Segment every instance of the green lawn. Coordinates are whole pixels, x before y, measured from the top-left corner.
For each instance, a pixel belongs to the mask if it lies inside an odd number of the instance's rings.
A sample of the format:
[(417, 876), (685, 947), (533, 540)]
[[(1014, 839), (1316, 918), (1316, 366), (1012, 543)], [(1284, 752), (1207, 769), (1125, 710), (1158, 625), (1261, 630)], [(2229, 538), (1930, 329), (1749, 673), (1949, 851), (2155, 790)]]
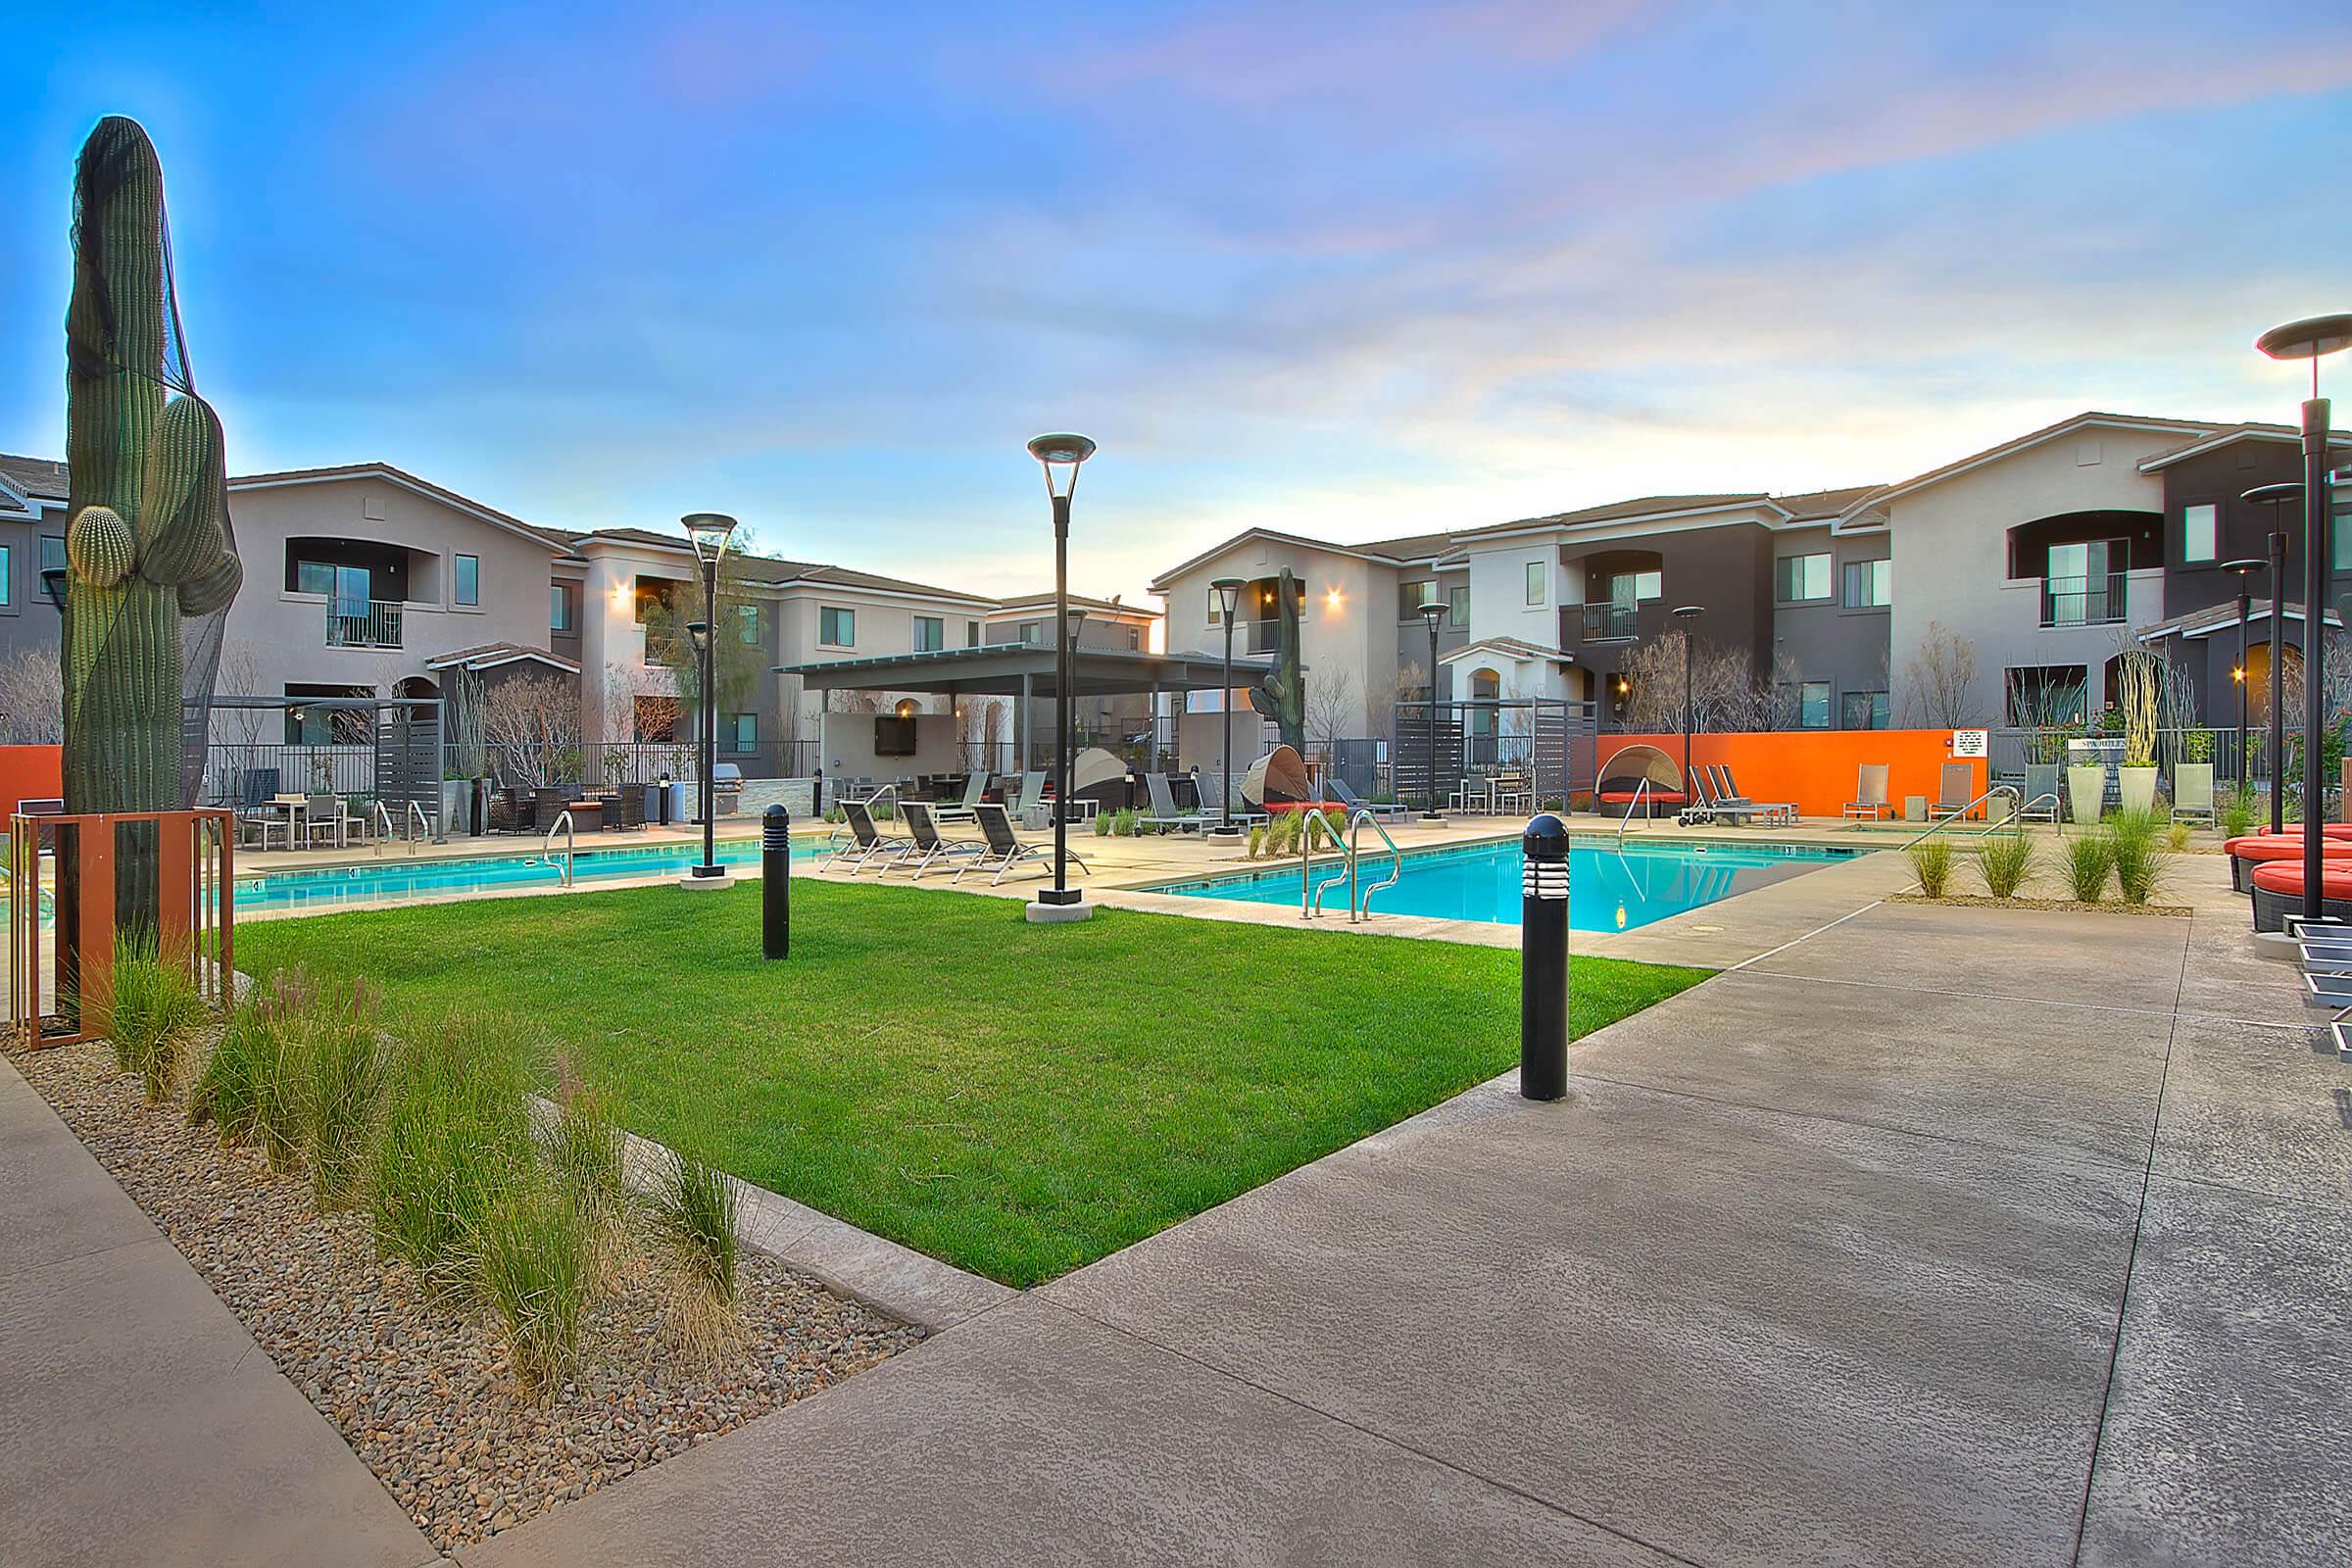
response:
[[(668, 887), (435, 906), (255, 923), (237, 931), (238, 967), (257, 974), (301, 962), (319, 974), (368, 976), (399, 1006), (481, 1008), (569, 1051), (590, 1077), (619, 1092), (629, 1125), (656, 1140), (704, 1128), (722, 1163), (747, 1179), (978, 1273), (1024, 1287), (1063, 1273), (1414, 1113), (1512, 1065), (1518, 1049), (1516, 952), (1106, 910), (1080, 926), (1029, 926), (1012, 901), (807, 879), (795, 882), (792, 958), (770, 965), (759, 957), (759, 886), (692, 896)], [(1586, 1033), (1692, 985), (1705, 971), (1579, 958), (1573, 974), (1573, 1027)]]

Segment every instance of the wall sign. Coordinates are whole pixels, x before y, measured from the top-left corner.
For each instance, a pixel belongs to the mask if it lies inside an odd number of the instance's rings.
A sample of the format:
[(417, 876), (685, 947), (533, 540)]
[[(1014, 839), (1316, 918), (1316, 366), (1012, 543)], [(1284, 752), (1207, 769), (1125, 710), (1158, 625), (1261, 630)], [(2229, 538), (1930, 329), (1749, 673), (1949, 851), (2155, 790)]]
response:
[(1952, 732), (1950, 744), (1951, 755), (1957, 759), (1987, 759), (1989, 754), (1989, 731), (1985, 729), (1959, 729)]

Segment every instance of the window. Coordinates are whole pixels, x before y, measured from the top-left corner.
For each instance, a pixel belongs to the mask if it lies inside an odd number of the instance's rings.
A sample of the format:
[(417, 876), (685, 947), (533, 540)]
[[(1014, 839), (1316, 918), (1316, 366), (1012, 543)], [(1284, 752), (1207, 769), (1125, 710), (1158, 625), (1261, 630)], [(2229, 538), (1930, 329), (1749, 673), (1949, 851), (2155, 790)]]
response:
[(1832, 558), (1827, 552), (1781, 558), (1777, 562), (1776, 596), (1782, 603), (1792, 603), (1828, 600), (1832, 592)]
[(2082, 722), (2085, 716), (2086, 665), (2007, 667), (2004, 672), (2005, 724), (2013, 728), (2041, 728)]
[(633, 617), (636, 624), (643, 625), (648, 622), (650, 613), (658, 607), (666, 605), (672, 582), (662, 579), (640, 577), (635, 580)]
[(2218, 509), (2215, 504), (2199, 504), (2186, 507), (2182, 514), (2182, 559), (2184, 564), (2213, 563), (2217, 554)]
[(914, 616), (913, 621), (913, 652), (941, 651), (945, 646), (944, 617)]
[(1454, 629), (1465, 629), (1469, 622), (1470, 608), (1469, 603), (1470, 595), (1468, 585), (1459, 585), (1449, 588), (1447, 599), (1448, 608), (1447, 624)]
[(722, 749), (735, 754), (743, 754), (756, 751), (758, 746), (758, 721), (756, 712), (737, 712), (726, 715), (725, 724), (720, 733)]
[(761, 642), (761, 618), (760, 607), (756, 604), (741, 604), (735, 607), (739, 637), (744, 644), (756, 646)]
[(1398, 595), (1398, 617), (1400, 622), (1410, 622), (1420, 618), (1420, 606), (1437, 599), (1436, 582), (1428, 580), (1408, 580), (1399, 582)]
[(1221, 597), (1218, 591), (1212, 586), (1207, 591), (1207, 625), (1213, 628), (1222, 624)]
[(2331, 515), (2331, 559), (2333, 570), (2340, 573), (2352, 573), (2352, 504), (2340, 504)]
[(1043, 620), (1031, 620), (1019, 623), (1017, 630), (1017, 641), (1024, 646), (1040, 646), (1043, 642)]
[(1125, 629), (1125, 647), (1131, 651), (1141, 651), (1141, 635), (1140, 628), (1130, 626)]
[(10, 546), (0, 543), (0, 609), (13, 607)]
[(966, 620), (966, 647), (975, 648), (982, 646), (982, 624), (976, 620)]
[(1891, 601), (1891, 562), (1887, 560), (1848, 563), (1844, 569), (1844, 607), (1848, 609), (1872, 609), (1888, 607)]
[(855, 646), (855, 612), (850, 609), (834, 607), (820, 607), (818, 642), (820, 646), (848, 648)]
[(68, 564), (65, 538), (60, 535), (41, 535), (39, 541), (39, 569), (43, 574), (65, 570)]
[(1805, 681), (1798, 686), (1798, 724), (1805, 728), (1826, 728), (1830, 725), (1832, 688), (1829, 682)]
[(455, 580), (456, 592), (455, 604), (470, 608), (479, 604), (479, 564), (477, 556), (460, 554), (455, 557), (456, 568)]
[(325, 596), (334, 592), (335, 573), (332, 565), (323, 562), (298, 561), (296, 570), (296, 587), (298, 592)]
[(566, 584), (553, 583), (551, 587), (551, 632), (564, 633), (576, 631), (570, 591)]
[(1662, 572), (1658, 570), (1647, 570), (1634, 573), (1634, 596), (1637, 602), (1657, 600), (1662, 597)]
[(1842, 699), (1842, 729), (1887, 729), (1889, 721), (1888, 696), (1886, 692), (1854, 691), (1845, 693)]
[(1525, 564), (1524, 578), (1525, 605), (1531, 607), (1542, 607), (1546, 601), (1546, 569), (1544, 561), (1536, 561)]

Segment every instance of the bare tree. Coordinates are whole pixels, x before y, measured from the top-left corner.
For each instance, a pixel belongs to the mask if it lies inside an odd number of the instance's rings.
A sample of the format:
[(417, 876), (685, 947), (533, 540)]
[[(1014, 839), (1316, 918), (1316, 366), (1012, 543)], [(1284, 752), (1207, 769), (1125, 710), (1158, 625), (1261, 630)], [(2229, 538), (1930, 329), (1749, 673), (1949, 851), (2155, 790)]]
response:
[(1325, 671), (1310, 672), (1306, 677), (1303, 717), (1306, 740), (1327, 760), (1332, 757), (1337, 740), (1348, 738), (1348, 731), (1354, 712), (1354, 689), (1352, 672), (1343, 667)]
[(53, 650), (26, 648), (0, 659), (0, 743), (27, 745), (60, 744), (63, 739), (64, 701), (62, 677), (57, 654)]
[(1389, 737), (1393, 732), (1396, 706), (1403, 701), (1419, 701), (1427, 681), (1426, 670), (1417, 662), (1408, 662), (1398, 668), (1393, 680), (1385, 685), (1373, 682), (1367, 689), (1367, 727), (1373, 737)]
[(1932, 619), (1905, 667), (1906, 690), (1905, 718), (1927, 728), (1970, 728), (1981, 719), (1977, 691), (1977, 662), (1974, 645)]
[(554, 783), (577, 767), (581, 744), (579, 701), (566, 684), (552, 672), (512, 676), (488, 688), (483, 701), (483, 735), (510, 779), (529, 789)]
[(1621, 670), (1629, 684), (1627, 718), (1630, 727), (1662, 732), (1679, 731), (1685, 723), (1686, 678), (1689, 689), (1689, 726), (1695, 732), (1732, 732), (1788, 727), (1798, 717), (1792, 710), (1796, 686), (1796, 667), (1785, 655), (1776, 659), (1775, 667), (1759, 680), (1746, 649), (1695, 640), (1689, 645), (1690, 665), (1685, 677), (1686, 632), (1678, 628), (1631, 650)]

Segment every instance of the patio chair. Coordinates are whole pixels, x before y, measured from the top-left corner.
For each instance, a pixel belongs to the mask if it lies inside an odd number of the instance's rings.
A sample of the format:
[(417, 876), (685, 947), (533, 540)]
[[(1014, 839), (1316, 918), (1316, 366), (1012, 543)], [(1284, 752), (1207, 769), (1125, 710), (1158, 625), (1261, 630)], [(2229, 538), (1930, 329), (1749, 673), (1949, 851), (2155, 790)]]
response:
[(1971, 763), (1963, 762), (1945, 762), (1940, 768), (1938, 797), (1927, 809), (1931, 821), (1963, 815), (1974, 807), (1978, 792), (1975, 786), (1975, 771)]
[(306, 847), (316, 847), (322, 836), (340, 848), (345, 834), (343, 807), (340, 797), (330, 793), (312, 793), (305, 797), (301, 817), (302, 834)]
[[(911, 853), (899, 858), (910, 868), (912, 880), (936, 863), (960, 857), (976, 857), (985, 854), (987, 847), (983, 842), (946, 839), (939, 834), (934, 805), (909, 801), (904, 808), (911, 845)], [(882, 866), (882, 874), (887, 875), (888, 863)]]
[(1379, 819), (1390, 821), (1397, 820), (1407, 814), (1407, 808), (1395, 803), (1369, 803), (1360, 798), (1343, 778), (1334, 772), (1327, 776), (1327, 785), (1333, 797), (1342, 803), (1350, 817), (1359, 810), (1367, 812)]
[(2063, 798), (2060, 789), (2061, 769), (2058, 763), (2029, 763), (2024, 764), (2023, 802), (2019, 815), (2021, 820), (2056, 823), (2060, 818)]
[(937, 805), (933, 813), (937, 821), (972, 820), (975, 808), (982, 799), (990, 781), (986, 770), (974, 770), (968, 777), (962, 796), (958, 800)]
[(1529, 808), (1531, 791), (1526, 776), (1514, 773), (1497, 773), (1489, 779), (1489, 797), (1491, 809), (1497, 812), (1507, 809), (1523, 811)]
[(1184, 813), (1176, 806), (1168, 779), (1164, 773), (1146, 773), (1145, 778), (1150, 808), (1137, 818), (1137, 826), (1200, 833), (1205, 820), (1200, 813)]
[(1843, 815), (1848, 818), (1865, 818), (1875, 821), (1892, 813), (1893, 808), (1888, 798), (1889, 763), (1865, 764), (1859, 764), (1855, 799), (1845, 803)]
[[(1024, 845), (1014, 832), (1004, 807), (992, 803), (983, 803), (974, 812), (986, 842), (981, 851), (957, 869), (953, 880), (959, 882), (967, 870), (995, 868), (990, 886), (995, 886), (1016, 865), (1033, 861), (1051, 865), (1054, 855), (1050, 847)], [(1075, 851), (1066, 851), (1067, 859), (1085, 872), (1090, 868)]]
[(867, 803), (863, 801), (846, 801), (842, 807), (852, 841), (826, 860), (825, 869), (846, 864), (854, 876), (870, 862), (884, 867), (914, 853), (913, 840), (903, 836), (882, 834), (876, 827)]
[(1020, 774), (1020, 789), (1017, 802), (1007, 802), (1005, 808), (1009, 817), (1016, 817), (1026, 826), (1035, 829), (1051, 825), (1043, 803), (1048, 775), (1041, 769)]
[(2178, 821), (2200, 820), (2210, 826), (2216, 822), (2213, 784), (2213, 767), (2211, 763), (2177, 763), (2173, 769), (2172, 817)]

